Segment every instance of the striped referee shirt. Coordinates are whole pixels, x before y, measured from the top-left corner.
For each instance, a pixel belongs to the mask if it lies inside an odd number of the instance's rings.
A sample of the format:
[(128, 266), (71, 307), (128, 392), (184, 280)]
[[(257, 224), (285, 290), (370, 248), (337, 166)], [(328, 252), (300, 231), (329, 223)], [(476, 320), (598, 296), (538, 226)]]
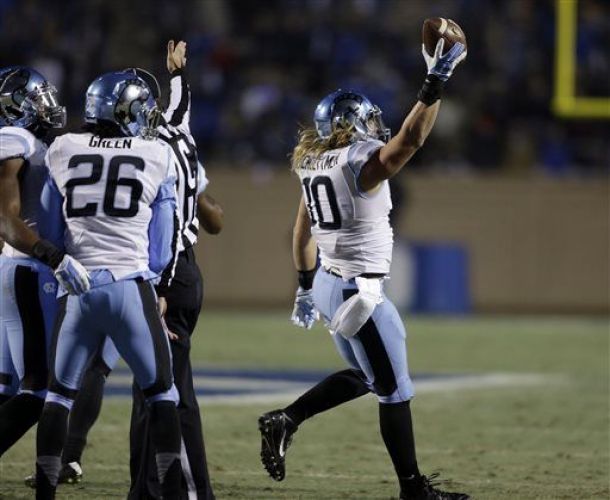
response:
[(170, 96), (168, 108), (163, 115), (164, 120), (158, 128), (159, 138), (170, 145), (175, 155), (177, 177), (176, 186), (180, 228), (180, 240), (177, 245), (179, 251), (189, 248), (197, 242), (199, 223), (197, 212), (197, 197), (206, 187), (208, 183), (204, 168), (198, 160), (196, 144), (190, 130), (190, 108), (191, 102), (190, 89), (182, 70), (173, 71), (170, 81)]

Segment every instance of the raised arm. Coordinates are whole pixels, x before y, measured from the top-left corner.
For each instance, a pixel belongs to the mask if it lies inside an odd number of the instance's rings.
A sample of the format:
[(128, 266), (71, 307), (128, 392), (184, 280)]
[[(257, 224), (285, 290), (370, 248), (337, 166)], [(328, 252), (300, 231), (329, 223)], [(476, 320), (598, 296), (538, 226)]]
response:
[(190, 128), (190, 110), (191, 100), (190, 89), (185, 77), (184, 72), (186, 64), (186, 44), (183, 40), (175, 44), (173, 40), (169, 40), (167, 48), (167, 68), (171, 75), (170, 80), (169, 103), (166, 111), (164, 117), (168, 124), (184, 130), (188, 132)]
[(367, 191), (375, 189), (379, 183), (396, 175), (424, 143), (434, 125), (440, 105), (440, 99), (444, 82), (448, 80), (454, 69), (466, 56), (466, 51), (464, 45), (457, 42), (446, 54), (442, 55), (444, 40), (440, 38), (433, 56), (428, 56), (424, 47), (422, 49), (428, 69), (428, 75), (418, 95), (418, 100), (407, 116), (399, 132), (386, 145), (382, 147), (373, 155), (362, 169), (358, 180), (360, 189)]

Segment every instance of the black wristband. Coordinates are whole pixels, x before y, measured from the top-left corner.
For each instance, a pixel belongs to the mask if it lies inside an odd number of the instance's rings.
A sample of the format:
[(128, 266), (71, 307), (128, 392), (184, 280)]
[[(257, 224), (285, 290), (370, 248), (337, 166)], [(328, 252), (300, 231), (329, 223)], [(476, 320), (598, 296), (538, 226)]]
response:
[(177, 68), (173, 70), (170, 74), (170, 79), (177, 76), (185, 76), (185, 67), (180, 67), (182, 68)]
[(436, 75), (428, 74), (422, 86), (417, 95), (418, 100), (429, 106), (435, 103), (441, 97), (444, 84), (445, 83), (436, 76)]
[(306, 271), (298, 271), (298, 280), (299, 286), (305, 290), (308, 290), (312, 288), (313, 284), (314, 276), (315, 278), (316, 268)]
[(65, 254), (50, 242), (41, 238), (40, 240), (35, 243), (32, 249), (32, 255), (44, 264), (54, 269), (60, 264)]

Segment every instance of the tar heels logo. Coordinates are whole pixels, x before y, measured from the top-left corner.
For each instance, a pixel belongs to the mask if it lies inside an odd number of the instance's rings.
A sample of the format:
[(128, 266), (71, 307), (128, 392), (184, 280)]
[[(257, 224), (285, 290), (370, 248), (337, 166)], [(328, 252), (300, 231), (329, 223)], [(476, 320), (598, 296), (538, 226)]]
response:
[(43, 284), (43, 291), (48, 294), (53, 294), (57, 292), (57, 287), (56, 283), (52, 282), (48, 282)]

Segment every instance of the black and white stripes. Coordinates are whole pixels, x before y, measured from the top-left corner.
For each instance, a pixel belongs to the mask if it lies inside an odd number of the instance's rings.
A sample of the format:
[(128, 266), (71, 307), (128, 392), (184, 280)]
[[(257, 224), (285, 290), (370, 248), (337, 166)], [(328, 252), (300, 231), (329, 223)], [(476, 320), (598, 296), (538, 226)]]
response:
[(199, 164), (195, 142), (190, 131), (190, 90), (182, 69), (172, 72), (170, 83), (170, 100), (167, 110), (164, 114), (165, 122), (158, 127), (159, 138), (170, 145), (175, 155), (176, 163), (178, 204), (180, 216), (181, 232), (181, 249), (189, 248), (196, 243), (199, 229), (199, 221), (197, 217), (197, 199), (199, 191), (201, 170)]

